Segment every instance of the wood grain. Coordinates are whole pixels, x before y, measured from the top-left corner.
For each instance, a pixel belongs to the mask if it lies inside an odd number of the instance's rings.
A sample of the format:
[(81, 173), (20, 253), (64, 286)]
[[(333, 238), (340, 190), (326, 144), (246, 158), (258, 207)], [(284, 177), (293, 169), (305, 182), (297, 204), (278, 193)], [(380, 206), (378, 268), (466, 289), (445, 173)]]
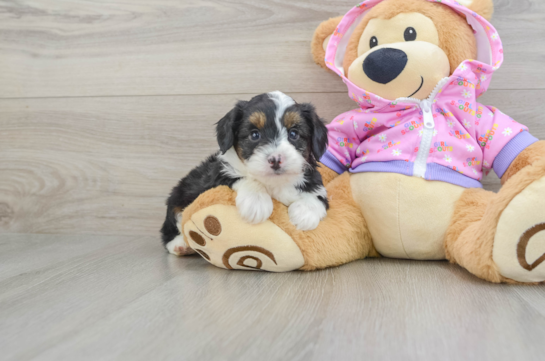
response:
[[(313, 63), (308, 49), (314, 30), (321, 21), (346, 13), (358, 1), (300, 0), (255, 1), (251, 0), (224, 1), (214, 0), (135, 0), (120, 2), (78, 0), (0, 1), (0, 98), (135, 95), (230, 94), (255, 94), (279, 89), (285, 92), (345, 92), (345, 87), (336, 76), (325, 72)], [(506, 59), (504, 67), (495, 74), (494, 89), (543, 89), (545, 85), (545, 72), (541, 71), (545, 52), (545, 2), (538, 0), (496, 0), (495, 24), (503, 40)]]
[(167, 254), (158, 246), (155, 237), (38, 235), (1, 235), (0, 267), (0, 346), (3, 360), (315, 360), (541, 360), (545, 349), (545, 314), (542, 301), (545, 296), (545, 288), (538, 286), (498, 286), (479, 280), (457, 266), (444, 262), (425, 262), (394, 260), (366, 260), (323, 271), (308, 273), (294, 272), (282, 274), (221, 270), (210, 265), (200, 257), (177, 258)]
[[(164, 202), (172, 186), (207, 155), (217, 151), (214, 124), (233, 107), (238, 97), (245, 100), (248, 96), (215, 96), (79, 98), (0, 100), (0, 212), (0, 229), (5, 232), (121, 234), (157, 234), (164, 216)], [(338, 94), (338, 102), (325, 103), (329, 96), (302, 94), (297, 97), (300, 101), (314, 100), (324, 115), (332, 117), (351, 103), (347, 96)]]
[[(207, 155), (217, 151), (213, 124), (230, 110), (237, 99), (249, 99), (247, 95), (219, 95), (215, 96), (112, 97), (98, 98), (28, 99), (0, 99), (0, 232), (39, 233), (156, 235), (164, 216), (164, 200), (176, 182)], [(503, 111), (528, 125), (536, 136), (545, 139), (545, 129), (540, 114), (533, 109), (545, 95), (545, 91), (491, 91), (481, 100), (485, 103), (498, 105)], [(311, 101), (316, 104), (319, 113), (327, 120), (355, 106), (346, 94), (305, 94), (291, 94), (300, 102)], [(500, 187), (497, 177), (491, 176), (484, 181), (488, 189), (496, 190)]]
[[(337, 76), (323, 71), (312, 62), (308, 47), (314, 29), (322, 20), (345, 13), (357, 1), (301, 0), (254, 1), (250, 0), (138, 0), (120, 1), (86, 0), (0, 0), (0, 360), (361, 360), (542, 360), (545, 353), (545, 289), (540, 286), (494, 286), (449, 263), (390, 260), (367, 260), (319, 272), (276, 274), (219, 270), (198, 257), (177, 258), (166, 254), (159, 244), (158, 231), (163, 218), (165, 198), (176, 181), (216, 148), (213, 125), (240, 99), (279, 88), (301, 102), (312, 101), (326, 120), (355, 107)], [(495, 25), (503, 39), (506, 59), (481, 102), (493, 105), (529, 127), (535, 136), (545, 140), (545, 124), (540, 106), (545, 95), (545, 2), (538, 0), (496, 0)], [(487, 189), (498, 190), (499, 180), (491, 174), (484, 182)]]

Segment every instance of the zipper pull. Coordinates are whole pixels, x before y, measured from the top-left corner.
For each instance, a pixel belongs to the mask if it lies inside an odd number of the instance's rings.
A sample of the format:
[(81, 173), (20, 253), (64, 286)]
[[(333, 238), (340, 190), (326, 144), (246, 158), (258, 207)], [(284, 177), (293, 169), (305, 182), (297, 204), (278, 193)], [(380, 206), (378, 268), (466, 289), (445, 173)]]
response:
[(435, 127), (435, 123), (433, 117), (433, 115), (431, 109), (431, 105), (430, 101), (426, 99), (421, 101), (421, 108), (424, 114), (424, 126), (429, 129), (433, 129)]
[(421, 107), (424, 112), (426, 112), (426, 113), (431, 111), (431, 108), (429, 100), (426, 99), (421, 101)]

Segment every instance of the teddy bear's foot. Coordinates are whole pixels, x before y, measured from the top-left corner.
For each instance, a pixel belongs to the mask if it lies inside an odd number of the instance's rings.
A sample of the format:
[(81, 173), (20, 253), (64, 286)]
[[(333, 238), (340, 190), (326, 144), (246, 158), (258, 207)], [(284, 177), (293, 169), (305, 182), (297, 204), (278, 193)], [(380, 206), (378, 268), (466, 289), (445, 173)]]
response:
[(239, 214), (235, 206), (217, 204), (200, 210), (193, 214), (184, 227), (185, 236), (191, 248), (209, 262), (218, 267), (226, 269), (257, 270), (263, 270), (273, 272), (284, 272), (300, 269), (304, 264), (304, 259), (300, 249), (289, 235), (270, 221), (254, 225), (246, 223)]
[(503, 277), (520, 282), (529, 283), (545, 281), (545, 176), (528, 185), (525, 189), (512, 199), (502, 213), (496, 231), (493, 250), (493, 259)]

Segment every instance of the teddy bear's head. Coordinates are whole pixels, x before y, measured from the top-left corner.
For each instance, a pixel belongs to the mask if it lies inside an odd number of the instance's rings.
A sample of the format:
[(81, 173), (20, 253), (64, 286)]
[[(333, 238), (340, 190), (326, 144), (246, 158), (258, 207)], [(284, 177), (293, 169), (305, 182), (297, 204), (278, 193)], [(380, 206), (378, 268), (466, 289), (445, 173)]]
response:
[[(394, 100), (399, 98), (410, 97), (421, 99), (428, 97), (440, 80), (451, 75), (458, 66), (466, 59), (477, 59), (477, 43), (474, 33), (465, 16), (443, 4), (426, 0), (383, 0), (365, 13), (349, 37), (342, 65), (346, 77), (357, 86), (386, 99)], [(333, 18), (321, 24), (315, 33), (312, 45), (312, 52), (317, 63), (325, 67), (324, 59), (326, 46), (342, 18)], [(493, 0), (457, 0), (460, 3), (490, 20), (493, 10)]]

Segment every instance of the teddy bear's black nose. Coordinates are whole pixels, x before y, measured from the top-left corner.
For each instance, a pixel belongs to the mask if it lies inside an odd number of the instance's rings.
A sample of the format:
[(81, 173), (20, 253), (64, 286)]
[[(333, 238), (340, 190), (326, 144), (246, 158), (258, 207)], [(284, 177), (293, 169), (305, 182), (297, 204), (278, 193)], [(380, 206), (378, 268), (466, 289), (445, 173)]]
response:
[(363, 61), (363, 69), (366, 75), (372, 80), (381, 84), (387, 84), (399, 76), (404, 69), (408, 61), (406, 53), (399, 49), (387, 48), (383, 48), (372, 53)]

